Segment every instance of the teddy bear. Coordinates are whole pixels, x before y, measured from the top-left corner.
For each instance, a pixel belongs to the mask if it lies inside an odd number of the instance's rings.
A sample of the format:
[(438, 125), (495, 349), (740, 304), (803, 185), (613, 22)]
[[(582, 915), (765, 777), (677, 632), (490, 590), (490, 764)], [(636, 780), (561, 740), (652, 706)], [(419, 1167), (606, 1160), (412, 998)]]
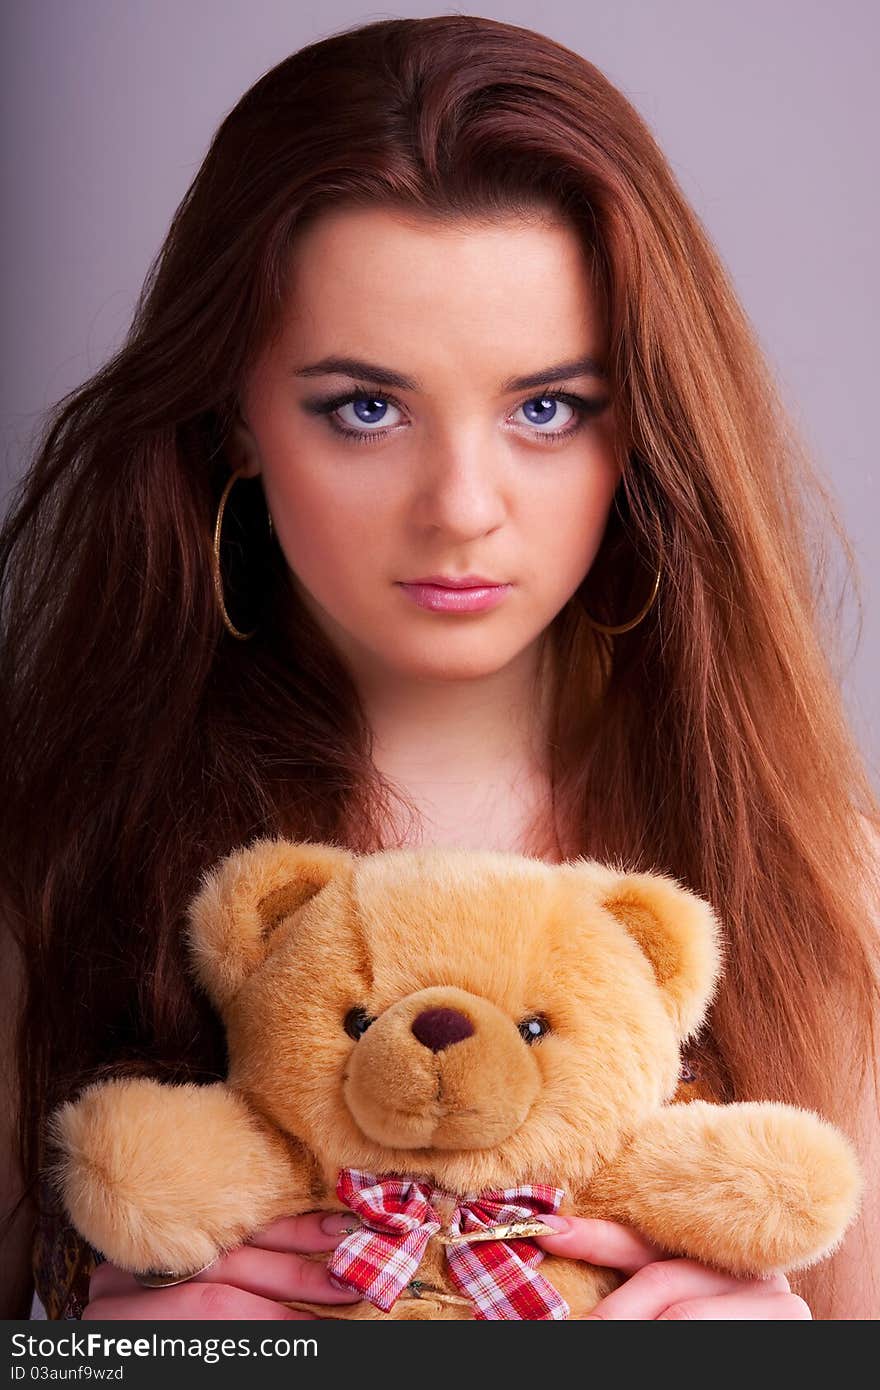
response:
[(858, 1211), (862, 1179), (852, 1146), (837, 1128), (810, 1111), (774, 1102), (674, 1104), (683, 1043), (699, 1031), (722, 967), (722, 929), (713, 907), (670, 875), (581, 858), (554, 865), (507, 851), (402, 846), (360, 856), (335, 845), (265, 837), (235, 851), (204, 873), (187, 912), (186, 936), (193, 972), (225, 1024), (230, 1066), (224, 1083), (169, 1084), (138, 1076), (93, 1083), (53, 1112), (47, 1132), (58, 1155), (50, 1171), (74, 1227), (109, 1260), (134, 1272), (197, 1271), (278, 1218), (320, 1209), (356, 1213), (360, 1221), (324, 1259), (337, 1285), (360, 1292), (361, 1301), (334, 1306), (288, 1301), (324, 1317), (429, 1319), (584, 1318), (622, 1275), (544, 1252), (534, 1241), (548, 1213), (604, 1217), (631, 1225), (665, 1250), (747, 1277), (805, 1267), (833, 1250)]

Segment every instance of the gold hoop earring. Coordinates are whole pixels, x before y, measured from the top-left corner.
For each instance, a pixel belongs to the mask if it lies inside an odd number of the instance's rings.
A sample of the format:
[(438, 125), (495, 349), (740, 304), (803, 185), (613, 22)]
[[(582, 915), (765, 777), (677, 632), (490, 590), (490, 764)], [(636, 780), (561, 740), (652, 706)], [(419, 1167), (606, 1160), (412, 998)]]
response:
[[(249, 632), (242, 632), (232, 622), (225, 607), (220, 561), (220, 544), (223, 516), (229, 494), (236, 481), (246, 475), (245, 468), (240, 468), (229, 477), (221, 496), (214, 527), (212, 573), (215, 593), (223, 622), (228, 632), (238, 640), (244, 641), (249, 640), (256, 634), (256, 627)], [(267, 508), (268, 530), (271, 538), (274, 532), (271, 516)]]
[(659, 587), (663, 564), (662, 553), (660, 559), (650, 595), (646, 602), (635, 618), (625, 623), (617, 625), (604, 624), (591, 617), (583, 603), (581, 607), (584, 616), (589, 625), (598, 632), (610, 635), (616, 635), (629, 631), (638, 625), (645, 617), (654, 603)]

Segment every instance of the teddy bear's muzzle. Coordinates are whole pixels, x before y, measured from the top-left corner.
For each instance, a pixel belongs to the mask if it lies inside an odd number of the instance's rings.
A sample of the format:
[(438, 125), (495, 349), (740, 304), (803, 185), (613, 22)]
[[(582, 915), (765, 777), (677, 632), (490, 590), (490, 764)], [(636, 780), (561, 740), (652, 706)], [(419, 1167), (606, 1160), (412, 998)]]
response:
[(463, 1150), (494, 1147), (521, 1126), (539, 1091), (540, 1074), (533, 1054), (509, 1016), (482, 997), (460, 989), (433, 987), (410, 995), (380, 1015), (359, 1040), (352, 1052), (344, 1083), (344, 1096), (355, 1122), (367, 1137), (386, 1148)]

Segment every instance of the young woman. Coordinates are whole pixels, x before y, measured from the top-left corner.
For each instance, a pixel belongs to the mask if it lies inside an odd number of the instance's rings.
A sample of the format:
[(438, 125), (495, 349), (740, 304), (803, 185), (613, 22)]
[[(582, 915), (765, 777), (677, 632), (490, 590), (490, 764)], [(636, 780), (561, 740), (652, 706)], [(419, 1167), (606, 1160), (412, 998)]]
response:
[(603, 1318), (858, 1318), (880, 1313), (872, 1256), (877, 1234), (875, 1069), (878, 807), (842, 711), (817, 554), (833, 515), (715, 252), (640, 116), (591, 63), (542, 35), (486, 19), (455, 15), (376, 22), (309, 46), (264, 75), (226, 118), (174, 220), (121, 352), (57, 408), (3, 529), (3, 793), (0, 820), (10, 1100), (7, 1315), (27, 1315), (32, 1274), (51, 1318), (294, 1318), (283, 1299), (345, 1300), (304, 1252), (333, 1247), (340, 1221), (320, 1213), (279, 1222), (187, 1282), (153, 1290), (98, 1258), (65, 1224), (45, 1175), (44, 1116), (94, 1076), (139, 1069), (175, 1082), (224, 1076), (223, 1032), (186, 971), (180, 926), (202, 869), (261, 832), (338, 842), (360, 852), (413, 842), (505, 848), (556, 861), (580, 854), (669, 871), (717, 905), (726, 925), (726, 974), (706, 1031), (689, 1052), (678, 1097), (776, 1098), (817, 1108), (854, 1135), (870, 1177), (862, 1218), (832, 1260), (788, 1280), (738, 1281), (656, 1249), (616, 1223), (577, 1221), (544, 1244), (628, 1275), (595, 1312)]

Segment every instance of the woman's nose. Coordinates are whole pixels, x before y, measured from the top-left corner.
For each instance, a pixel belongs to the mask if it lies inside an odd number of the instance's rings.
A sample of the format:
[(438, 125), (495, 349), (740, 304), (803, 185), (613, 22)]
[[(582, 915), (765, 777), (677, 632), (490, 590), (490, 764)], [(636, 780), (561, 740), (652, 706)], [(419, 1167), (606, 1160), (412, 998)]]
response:
[(505, 489), (500, 476), (500, 462), (493, 454), (484, 434), (463, 441), (437, 442), (431, 454), (427, 449), (420, 462), (419, 516), (422, 522), (450, 535), (464, 539), (484, 534), (503, 523), (507, 507)]

